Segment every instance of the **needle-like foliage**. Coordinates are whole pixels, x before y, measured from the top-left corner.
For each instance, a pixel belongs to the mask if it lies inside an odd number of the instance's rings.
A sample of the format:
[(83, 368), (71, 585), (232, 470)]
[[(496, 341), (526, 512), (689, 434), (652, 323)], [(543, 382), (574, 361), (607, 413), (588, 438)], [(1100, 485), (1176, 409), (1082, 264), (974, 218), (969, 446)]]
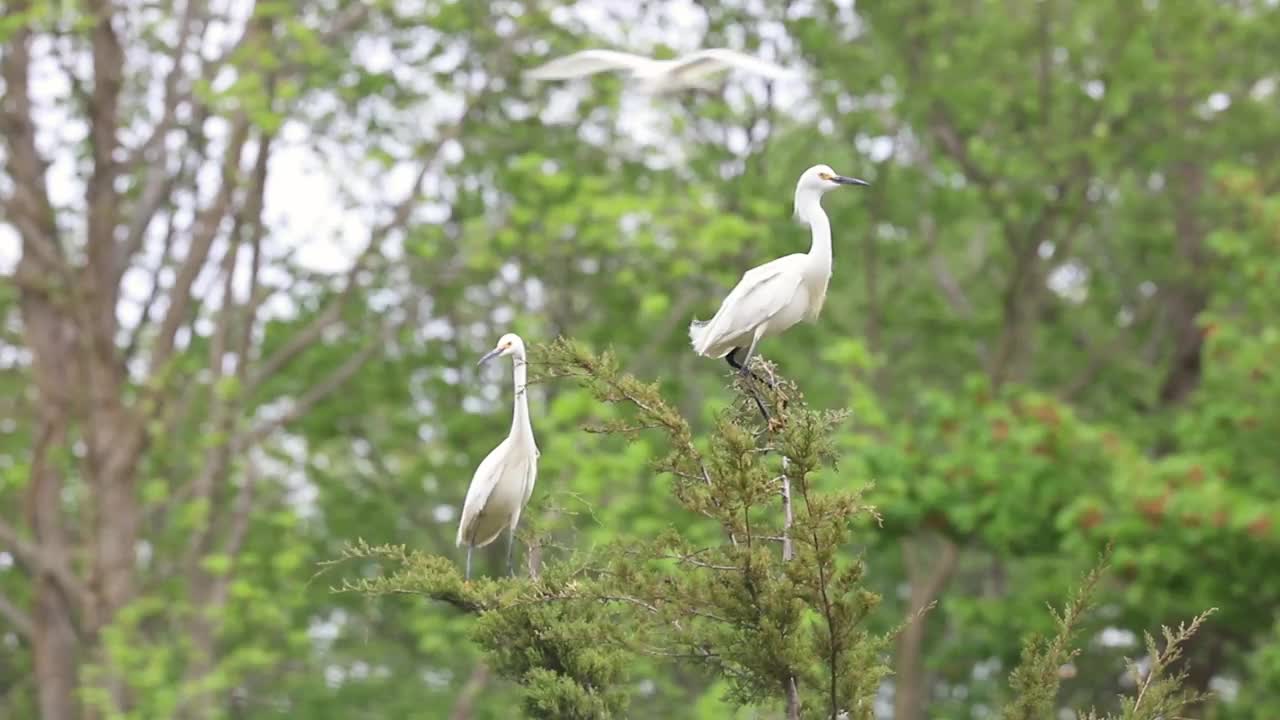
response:
[[(1032, 637), (1025, 642), (1020, 664), (1010, 675), (1011, 700), (1005, 706), (1002, 713), (1003, 720), (1037, 720), (1056, 716), (1055, 702), (1061, 681), (1061, 669), (1077, 656), (1074, 639), (1080, 633), (1082, 620), (1094, 604), (1096, 591), (1107, 566), (1108, 556), (1085, 576), (1075, 594), (1061, 612), (1050, 608), (1058, 631), (1051, 637)], [(1215, 610), (1209, 609), (1175, 630), (1163, 627), (1164, 648), (1159, 647), (1150, 634), (1145, 634), (1146, 662), (1129, 661), (1129, 670), (1138, 681), (1134, 695), (1120, 698), (1121, 711), (1119, 715), (1100, 716), (1094, 711), (1076, 715), (1082, 720), (1174, 720), (1185, 717), (1184, 710), (1205, 698), (1201, 695), (1184, 689), (1185, 671), (1176, 667), (1184, 646)]]
[[(652, 466), (671, 480), (672, 505), (709, 523), (711, 542), (697, 542), (673, 530), (531, 563), (528, 577), (464, 581), (453, 561), (394, 546), (353, 545), (339, 562), (374, 561), (383, 572), (344, 582), (343, 589), (369, 594), (414, 593), (477, 615), (474, 636), (496, 671), (522, 686), (526, 715), (536, 718), (609, 718), (625, 712), (628, 660), (640, 655), (690, 664), (725, 681), (730, 703), (779, 709), (786, 718), (873, 720), (875, 695), (889, 671), (886, 661), (888, 637), (869, 631), (867, 621), (880, 599), (863, 585), (865, 566), (852, 541), (857, 519), (879, 520), (875, 509), (862, 500), (863, 480), (843, 477), (820, 490), (814, 478), (834, 466), (833, 431), (843, 414), (812, 410), (794, 384), (761, 367), (773, 384), (737, 379), (738, 400), (719, 414), (706, 437), (696, 437), (688, 421), (652, 385), (623, 372), (616, 358), (564, 340), (533, 351), (533, 382), (576, 382), (600, 401), (623, 409), (592, 432), (663, 434), (667, 451)], [(1101, 575), (1101, 567), (1086, 577), (1081, 590), (1057, 619), (1057, 636), (1029, 641), (1011, 681), (1013, 696), (1002, 715), (1008, 720), (1039, 720), (1053, 716), (1060, 667), (1073, 657), (1072, 642)], [(1187, 698), (1177, 693), (1181, 677), (1163, 675), (1200, 619), (1168, 639), (1163, 655), (1152, 651), (1153, 667), (1121, 720), (1166, 717)]]
[(475, 635), (498, 671), (523, 684), (528, 715), (547, 718), (610, 717), (624, 708), (621, 678), (625, 659), (632, 652), (696, 665), (726, 679), (732, 703), (783, 707), (791, 718), (829, 718), (845, 712), (850, 720), (873, 718), (873, 697), (886, 673), (886, 638), (864, 627), (879, 598), (863, 586), (864, 564), (849, 549), (854, 518), (875, 514), (861, 498), (861, 482), (842, 480), (843, 492), (819, 491), (812, 486), (815, 473), (832, 465), (835, 454), (829, 439), (842, 414), (810, 410), (793, 383), (776, 377), (776, 390), (755, 384), (772, 422), (764, 423), (754, 403), (743, 399), (722, 413), (707, 437), (696, 438), (687, 420), (651, 385), (623, 372), (612, 354), (597, 355), (574, 343), (562, 341), (541, 349), (532, 364), (536, 381), (576, 381), (602, 402), (622, 406), (624, 419), (594, 429), (599, 432), (661, 432), (669, 450), (653, 466), (671, 478), (672, 504), (719, 527), (715, 543), (697, 545), (673, 531), (547, 561), (533, 577), (463, 582), (452, 562), (394, 546), (353, 545), (343, 560), (376, 559), (391, 572), (345, 583), (347, 589), (369, 594), (415, 592), (479, 615)]

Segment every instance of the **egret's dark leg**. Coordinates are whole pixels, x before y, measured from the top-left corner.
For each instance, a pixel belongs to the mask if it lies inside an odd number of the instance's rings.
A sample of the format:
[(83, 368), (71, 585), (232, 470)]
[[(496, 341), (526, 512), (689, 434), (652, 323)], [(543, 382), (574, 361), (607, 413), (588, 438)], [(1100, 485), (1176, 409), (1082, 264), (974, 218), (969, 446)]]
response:
[(513, 558), (514, 534), (514, 525), (509, 531), (508, 536), (507, 551), (506, 555), (508, 575), (514, 577), (514, 572), (512, 560)]
[(749, 375), (756, 380), (774, 388), (773, 383), (761, 377), (748, 369), (746, 362), (739, 362), (736, 357), (737, 353), (743, 348), (735, 347), (729, 354), (725, 356), (726, 362), (741, 375), (745, 376)]
[[(726, 356), (727, 362), (744, 377), (748, 376), (773, 388), (773, 384), (761, 378), (753, 372), (746, 369), (745, 364), (739, 364), (736, 359), (736, 353), (742, 348), (736, 348)], [(746, 389), (750, 397), (756, 405), (766, 424), (770, 422), (770, 417), (755, 389), (748, 385)]]
[(726, 361), (734, 370), (739, 371), (743, 369), (743, 366), (737, 361), (736, 356), (741, 349), (740, 347), (736, 347), (731, 350), (731, 352), (724, 357)]
[(466, 580), (469, 580), (471, 569), (472, 552), (473, 548), (470, 544), (467, 547), (465, 577)]

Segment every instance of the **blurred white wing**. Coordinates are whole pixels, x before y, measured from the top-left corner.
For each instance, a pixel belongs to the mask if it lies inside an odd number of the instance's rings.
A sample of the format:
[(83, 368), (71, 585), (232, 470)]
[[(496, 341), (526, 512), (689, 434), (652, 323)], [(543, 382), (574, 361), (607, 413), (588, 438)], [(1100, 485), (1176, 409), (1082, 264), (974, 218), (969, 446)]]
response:
[(693, 81), (725, 70), (736, 69), (776, 80), (794, 78), (796, 73), (784, 67), (727, 48), (712, 48), (698, 51), (680, 58), (670, 73), (685, 82)]
[[(699, 334), (694, 346), (700, 353), (714, 349), (718, 343), (748, 334), (788, 305), (801, 285), (803, 277), (802, 264), (806, 256), (802, 254), (791, 254), (747, 271), (725, 299), (713, 318), (705, 323), (693, 323)], [(725, 348), (723, 355), (733, 348)]]
[(511, 521), (512, 527), (517, 526), (522, 513), (530, 498), (536, 482), (537, 470), (537, 460), (540, 455), (535, 448), (533, 456), (528, 458), (525, 472), (522, 502), (519, 504), (514, 513)]
[(502, 475), (504, 465), (509, 453), (510, 438), (504, 440), (484, 458), (474, 473), (465, 499), (458, 530), (456, 545), (460, 547), (467, 544), (466, 540), (471, 533), (470, 529), (476, 518), (487, 502)]
[(575, 78), (612, 70), (629, 70), (633, 71), (652, 66), (656, 62), (651, 59), (629, 53), (600, 49), (591, 49), (582, 51), (550, 61), (538, 67), (525, 72), (526, 77), (537, 80), (561, 80)]

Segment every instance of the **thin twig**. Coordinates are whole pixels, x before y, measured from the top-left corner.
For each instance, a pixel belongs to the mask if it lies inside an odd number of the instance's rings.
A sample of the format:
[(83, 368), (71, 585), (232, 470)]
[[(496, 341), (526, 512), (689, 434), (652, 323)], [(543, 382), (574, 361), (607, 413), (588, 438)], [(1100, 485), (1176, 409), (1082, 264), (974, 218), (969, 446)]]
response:
[(794, 557), (794, 550), (790, 534), (793, 523), (793, 514), (790, 479), (786, 473), (789, 465), (788, 459), (784, 456), (782, 460), (784, 474), (782, 478), (782, 495), (784, 510), (784, 529), (782, 539), (783, 546), (782, 557), (784, 562), (791, 561)]

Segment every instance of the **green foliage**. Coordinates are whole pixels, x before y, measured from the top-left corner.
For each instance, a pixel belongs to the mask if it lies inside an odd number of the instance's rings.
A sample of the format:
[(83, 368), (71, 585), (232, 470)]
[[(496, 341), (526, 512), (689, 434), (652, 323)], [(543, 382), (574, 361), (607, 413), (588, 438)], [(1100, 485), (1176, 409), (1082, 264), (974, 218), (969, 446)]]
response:
[[(737, 706), (787, 706), (790, 717), (874, 718), (873, 699), (888, 670), (882, 659), (887, 637), (869, 632), (866, 624), (880, 597), (864, 587), (864, 563), (839, 557), (856, 517), (878, 517), (856, 491), (820, 492), (811, 488), (811, 476), (835, 457), (831, 440), (842, 414), (808, 409), (796, 386), (765, 368), (775, 384), (771, 389), (741, 385), (739, 402), (720, 416), (708, 439), (695, 439), (686, 420), (664, 400), (658, 388), (621, 371), (613, 354), (596, 355), (577, 342), (560, 340), (533, 350), (535, 377), (542, 382), (573, 378), (599, 401), (628, 408), (627, 416), (591, 430), (630, 436), (657, 429), (670, 451), (652, 462), (653, 470), (670, 476), (672, 497), (686, 511), (713, 521), (724, 533), (715, 545), (693, 544), (672, 527), (653, 538), (628, 538), (543, 563), (539, 537), (528, 577), (463, 581), (451, 560), (396, 546), (372, 546), (362, 541), (346, 549), (339, 563), (372, 562), (382, 573), (343, 582), (342, 589), (371, 596), (410, 592), (478, 616), (472, 634), (499, 673), (521, 684), (529, 717), (610, 718), (625, 708), (626, 695), (619, 690), (629, 653), (698, 663), (724, 683), (725, 698)], [(1062, 613), (1054, 612), (1055, 635), (1027, 639), (1001, 716), (1010, 720), (1036, 720), (1055, 711), (1062, 667), (1078, 655), (1075, 645), (1082, 618), (1092, 603), (1106, 565), (1093, 569)], [(1136, 696), (1122, 700), (1123, 720), (1172, 716), (1202, 698), (1184, 689), (1186, 671), (1171, 671), (1185, 644), (1208, 616), (1208, 611), (1174, 633), (1166, 629), (1163, 650), (1147, 637), (1150, 665), (1141, 676)], [(772, 413), (762, 428), (747, 397), (763, 391)], [(780, 518), (773, 503), (780, 492), (785, 503)], [(776, 469), (767, 459), (771, 453), (784, 459)]]
[(1002, 717), (1006, 720), (1031, 720), (1048, 717), (1053, 714), (1060, 683), (1060, 669), (1079, 654), (1074, 648), (1081, 618), (1088, 609), (1105, 568), (1105, 561), (1086, 575), (1074, 596), (1061, 612), (1050, 609), (1058, 631), (1050, 638), (1034, 636), (1024, 641), (1021, 664), (1010, 675), (1010, 688), (1013, 699), (1003, 708)]
[[(137, 602), (82, 655), (86, 684), (105, 666), (124, 669), (135, 717), (239, 717), (507, 719), (514, 712), (712, 719), (782, 714), (792, 674), (805, 712), (825, 718), (836, 672), (836, 702), (850, 709), (890, 667), (878, 701), (896, 701), (913, 654), (882, 642), (912, 617), (938, 557), (912, 564), (905, 549), (945, 541), (959, 550), (924, 622), (918, 654), (920, 712), (896, 720), (984, 717), (1018, 707), (1044, 718), (1073, 707), (1124, 718), (1143, 677), (1122, 673), (1123, 655), (1152, 655), (1141, 634), (1217, 607), (1162, 677), (1185, 676), (1190, 705), (1157, 707), (1154, 683), (1134, 712), (1224, 720), (1280, 717), (1280, 444), (1280, 329), (1280, 126), (1274, 77), (1280, 6), (1258, 2), (1098, 2), (697, 3), (687, 18), (659, 4), (391, 2), (256, 2), (256, 35), (233, 47), (237, 17), (194, 22), (165, 158), (139, 145), (156, 124), (183, 8), (123, 1), (113, 24), (126, 50), (118, 162), (121, 231), (129, 229), (159, 169), (177, 169), (173, 264), (188, 254), (193, 218), (212, 201), (228, 129), (244, 114), (251, 137), (202, 285), (213, 287), (174, 358), (124, 394), (155, 410), (135, 499), (142, 509)], [(836, 263), (823, 318), (763, 344), (760, 351), (799, 384), (782, 427), (760, 427), (752, 401), (724, 387), (723, 366), (688, 352), (686, 323), (709, 314), (744, 269), (806, 246), (807, 233), (789, 217), (794, 178), (816, 161), (873, 181), (865, 193), (829, 196)], [(564, 335), (617, 352), (609, 358), (560, 347), (538, 359), (572, 382), (544, 382), (530, 390), (543, 470), (522, 533), (544, 558), (538, 580), (461, 582), (449, 560), (467, 478), (507, 425), (506, 385), (471, 367), (477, 354), (510, 329), (532, 340)], [(252, 326), (255, 361), (285, 350), (334, 298), (347, 303), (317, 341), (259, 384), (215, 373), (218, 257), (233, 234), (252, 235), (246, 198), (257, 141), (274, 136), (269, 185), (311, 191), (290, 159), (305, 155), (335, 195), (344, 226), (303, 230), (269, 201), (261, 257), (271, 313)], [(10, 3), (0, 25), (4, 60), (19, 32), (36, 34), (39, 148), (48, 153), (57, 225), (71, 257), (85, 256), (83, 184), (91, 173), (88, 103), (94, 90), (87, 4), (46, 1)], [(589, 46), (648, 51), (667, 57), (697, 45), (739, 47), (810, 66), (809, 97), (786, 105), (790, 90), (731, 75), (723, 89), (640, 101), (613, 75), (568, 84), (523, 82), (520, 72), (548, 58)], [(30, 525), (32, 455), (44, 428), (17, 281), (0, 281), (0, 521)], [(372, 344), (378, 352), (338, 393), (250, 452), (237, 452), (209, 497), (193, 497), (190, 486), (233, 432), (289, 406)], [(403, 227), (376, 242), (357, 288), (303, 263), (302, 256), (386, 219), (421, 162), (429, 171)], [(96, 555), (88, 458), (77, 448), (92, 428), (76, 426), (51, 456), (66, 479), (59, 503), (80, 570)], [(36, 717), (39, 685), (21, 614), (0, 614), (0, 716)], [(329, 592), (310, 575), (355, 537), (369, 542), (350, 567), (410, 570), (413, 598)], [(1098, 609), (1067, 643), (1044, 604), (1055, 604), (1107, 545), (1114, 570), (1093, 590)], [(30, 611), (36, 578), (0, 541), (0, 598)], [(237, 549), (223, 533), (193, 551), (193, 537), (226, 519), (242, 499), (251, 510)], [(128, 266), (121, 318), (137, 314), (135, 280), (161, 262), (156, 249)], [(793, 492), (793, 530), (794, 561), (781, 562), (782, 537), (781, 478)], [(1077, 649), (1069, 673), (1047, 661), (1005, 683), (1034, 637), (1030, 662)], [(0, 265), (16, 253), (10, 210), (0, 216)], [(130, 379), (154, 341), (150, 328), (131, 339)], [(13, 180), (6, 132), (0, 199), (25, 196)], [(855, 632), (832, 636), (819, 586), (837, 595), (830, 620)], [(501, 549), (477, 552), (478, 575), (502, 567)], [(212, 659), (191, 653), (204, 630), (214, 635)], [(540, 590), (567, 597), (502, 610)], [(607, 643), (536, 633), (564, 626)], [(226, 591), (220, 610), (198, 600), (213, 586)], [(233, 408), (229, 430), (212, 417), (218, 405)], [(716, 616), (686, 621), (678, 609), (692, 606)], [(25, 278), (63, 299), (56, 280)], [(148, 228), (158, 246), (168, 208)], [(664, 400), (648, 413), (626, 396)]]
[(584, 568), (554, 565), (541, 572), (535, 583), (512, 579), (464, 582), (454, 565), (446, 559), (408, 550), (402, 546), (372, 546), (362, 541), (344, 550), (342, 562), (371, 561), (392, 566), (392, 574), (344, 582), (343, 589), (376, 596), (391, 593), (421, 594), (478, 616), (473, 633), (474, 640), (487, 651), (496, 671), (522, 684), (524, 710), (533, 718), (611, 718), (623, 707), (627, 696), (619, 687), (625, 660), (619, 649), (626, 618), (620, 618), (581, 576)]
[[(1074, 648), (1083, 618), (1095, 603), (1097, 589), (1108, 564), (1106, 558), (1087, 574), (1072, 599), (1060, 613), (1050, 609), (1058, 631), (1051, 637), (1034, 636), (1025, 641), (1020, 665), (1010, 675), (1011, 700), (1004, 708), (1001, 716), (1007, 720), (1029, 720), (1048, 717), (1053, 714), (1064, 668), (1080, 653)], [(1120, 714), (1104, 716), (1108, 720), (1154, 720), (1183, 717), (1188, 708), (1205, 699), (1202, 695), (1186, 689), (1187, 672), (1176, 668), (1185, 646), (1215, 610), (1210, 608), (1175, 630), (1162, 628), (1164, 647), (1160, 647), (1149, 634), (1144, 633), (1146, 656), (1145, 663), (1130, 662), (1130, 674), (1137, 680), (1133, 695), (1122, 697)], [(1076, 715), (1083, 720), (1103, 720), (1093, 710)]]
[(495, 669), (525, 686), (524, 706), (532, 717), (607, 717), (619, 711), (623, 696), (616, 691), (624, 650), (701, 665), (727, 681), (726, 698), (736, 705), (798, 704), (800, 716), (872, 718), (874, 696), (887, 669), (881, 660), (886, 638), (868, 631), (865, 625), (879, 598), (861, 586), (865, 568), (859, 559), (840, 557), (839, 548), (848, 541), (851, 520), (874, 513), (857, 491), (821, 492), (811, 488), (812, 476), (835, 458), (830, 436), (842, 416), (807, 408), (796, 386), (780, 377), (767, 399), (775, 414), (762, 428), (746, 398), (721, 416), (708, 438), (695, 438), (687, 421), (663, 398), (658, 388), (621, 371), (612, 354), (595, 355), (578, 343), (562, 341), (534, 352), (535, 377), (544, 382), (572, 378), (601, 402), (626, 407), (627, 413), (595, 431), (633, 435), (648, 430), (661, 431), (670, 452), (653, 460), (653, 468), (671, 478), (671, 494), (681, 508), (718, 526), (721, 535), (713, 544), (696, 544), (671, 527), (654, 538), (628, 538), (541, 565), (531, 578), (463, 583), (449, 561), (394, 547), (359, 544), (347, 550), (344, 559), (375, 559), (392, 565), (390, 574), (345, 583), (345, 589), (371, 594), (411, 591), (480, 615), (473, 637), (488, 650)]

